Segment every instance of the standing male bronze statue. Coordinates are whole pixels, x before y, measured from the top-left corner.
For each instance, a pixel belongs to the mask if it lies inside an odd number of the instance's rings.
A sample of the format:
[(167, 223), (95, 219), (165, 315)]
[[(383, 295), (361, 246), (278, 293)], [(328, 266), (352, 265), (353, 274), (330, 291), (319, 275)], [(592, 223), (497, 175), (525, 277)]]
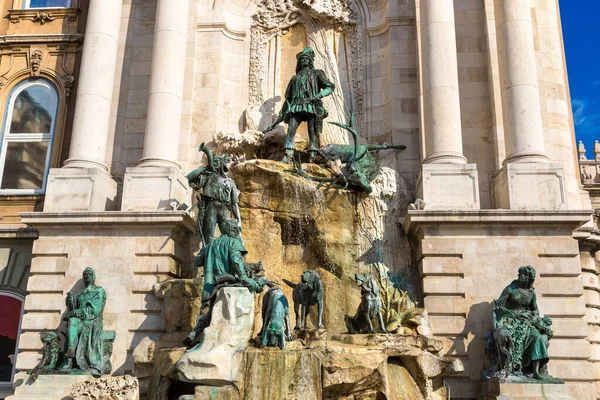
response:
[(264, 133), (273, 129), (282, 122), (286, 122), (288, 126), (287, 136), (285, 146), (285, 155), (281, 162), (289, 164), (293, 162), (295, 147), (295, 135), (299, 125), (303, 122), (308, 124), (309, 145), (308, 149), (311, 163), (316, 158), (318, 147), (318, 135), (323, 131), (323, 121), (328, 115), (321, 99), (329, 95), (334, 91), (335, 87), (322, 70), (315, 69), (314, 64), (315, 53), (311, 48), (307, 47), (297, 55), (296, 75), (291, 78), (286, 90), (284, 103), (277, 119)]
[(187, 175), (188, 182), (191, 188), (198, 191), (197, 195), (198, 205), (197, 228), (204, 246), (207, 246), (213, 239), (217, 223), (222, 233), (225, 221), (229, 219), (231, 213), (237, 222), (239, 231), (242, 230), (238, 204), (239, 192), (233, 180), (225, 175), (228, 171), (229, 155), (215, 156), (203, 142), (198, 149), (206, 154), (208, 161), (207, 165), (196, 169)]

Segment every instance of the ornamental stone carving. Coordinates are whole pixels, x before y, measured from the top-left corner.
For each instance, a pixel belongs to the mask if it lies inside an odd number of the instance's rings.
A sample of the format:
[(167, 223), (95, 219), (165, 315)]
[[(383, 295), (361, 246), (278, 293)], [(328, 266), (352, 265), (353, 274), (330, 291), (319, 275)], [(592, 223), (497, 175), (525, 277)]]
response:
[(40, 50), (36, 50), (31, 53), (30, 60), (30, 66), (32, 74), (33, 75), (39, 75), (39, 73), (43, 56), (41, 51)]

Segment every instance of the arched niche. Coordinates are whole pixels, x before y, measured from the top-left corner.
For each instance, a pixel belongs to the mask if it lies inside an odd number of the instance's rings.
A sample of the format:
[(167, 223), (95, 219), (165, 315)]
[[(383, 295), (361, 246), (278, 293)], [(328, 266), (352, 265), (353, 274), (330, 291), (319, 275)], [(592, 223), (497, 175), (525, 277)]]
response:
[[(274, 121), (282, 104), (282, 98), (289, 79), (295, 71), (296, 53), (306, 46), (312, 47), (316, 54), (315, 67), (323, 70), (336, 86), (334, 94), (324, 99), (324, 105), (330, 113), (327, 121), (347, 122), (351, 111), (357, 114), (357, 125), (359, 132), (363, 132), (364, 96), (366, 83), (364, 77), (364, 60), (365, 24), (363, 20), (364, 13), (354, 0), (317, 0), (309, 3), (299, 0), (262, 0), (252, 15), (251, 36), (249, 90), (249, 106), (258, 109), (260, 113), (259, 127), (264, 129)], [(349, 143), (347, 132), (325, 123), (320, 145), (332, 143)]]

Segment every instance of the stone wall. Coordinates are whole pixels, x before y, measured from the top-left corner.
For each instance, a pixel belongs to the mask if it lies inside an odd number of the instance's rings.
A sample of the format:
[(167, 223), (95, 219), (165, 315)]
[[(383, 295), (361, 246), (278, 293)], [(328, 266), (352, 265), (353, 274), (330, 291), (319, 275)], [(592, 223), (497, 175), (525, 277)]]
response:
[(164, 333), (165, 327), (161, 316), (162, 302), (156, 299), (153, 292), (153, 285), (172, 277), (190, 276), (191, 250), (188, 236), (193, 229), (191, 218), (181, 212), (147, 215), (118, 213), (110, 215), (100, 213), (78, 214), (59, 214), (43, 213), (23, 215), (25, 222), (38, 230), (40, 237), (34, 242), (31, 272), (27, 287), (28, 295), (26, 299), (16, 369), (21, 372), (33, 369), (41, 356), (40, 333), (62, 327), (61, 316), (65, 309), (65, 296), (68, 291), (76, 292), (82, 289), (81, 274), (86, 267), (92, 267), (97, 272), (96, 284), (104, 288), (108, 296), (104, 311), (104, 330), (116, 330), (112, 357), (113, 373), (124, 374), (133, 372), (133, 350), (144, 337)]
[(485, 334), (492, 329), (492, 302), (499, 297), (503, 289), (516, 278), (518, 267), (531, 264), (537, 271), (535, 285), (540, 313), (553, 319), (554, 338), (550, 342), (549, 374), (565, 379), (574, 398), (591, 400), (594, 372), (590, 362), (591, 350), (588, 334), (586, 299), (582, 282), (582, 269), (577, 241), (572, 238), (572, 231), (589, 217), (588, 212), (545, 213), (541, 212), (518, 213), (513, 211), (489, 211), (467, 213), (410, 211), (404, 226), (416, 242), (414, 246), (423, 283), (424, 305), (428, 310), (434, 336), (446, 339), (446, 354), (461, 359), (466, 367), (462, 376), (449, 378), (453, 398), (477, 398), (480, 390), (481, 371), (490, 367), (485, 351)]

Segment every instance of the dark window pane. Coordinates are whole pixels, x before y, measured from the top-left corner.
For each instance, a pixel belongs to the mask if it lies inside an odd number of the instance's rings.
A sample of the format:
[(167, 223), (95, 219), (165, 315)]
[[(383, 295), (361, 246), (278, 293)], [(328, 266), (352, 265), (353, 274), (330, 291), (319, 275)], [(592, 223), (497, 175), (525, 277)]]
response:
[(29, 8), (52, 7), (70, 7), (71, 3), (71, 0), (30, 0), (29, 7)]
[(7, 382), (11, 380), (12, 367), (13, 363), (10, 356), (15, 354), (16, 348), (16, 341), (18, 333), (19, 322), (21, 311), (21, 301), (11, 297), (0, 295), (0, 378), (0, 382)]
[(49, 142), (8, 142), (6, 158), (2, 180), (0, 189), (41, 189), (43, 184), (47, 151)]
[(27, 133), (50, 133), (52, 125), (53, 118), (56, 111), (57, 101), (56, 93), (48, 87), (40, 85), (35, 85), (29, 87), (21, 92), (15, 100), (12, 114), (10, 134)]

